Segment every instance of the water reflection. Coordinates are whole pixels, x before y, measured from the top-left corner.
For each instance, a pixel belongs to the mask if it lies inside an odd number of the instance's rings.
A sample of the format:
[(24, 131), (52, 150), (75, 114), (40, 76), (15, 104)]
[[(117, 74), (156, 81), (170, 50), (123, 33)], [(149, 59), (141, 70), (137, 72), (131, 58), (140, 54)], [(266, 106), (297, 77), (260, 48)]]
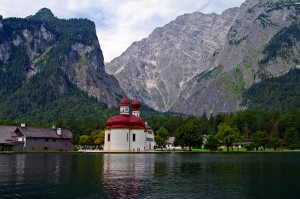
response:
[(300, 153), (290, 154), (22, 154), (0, 155), (0, 198), (53, 198), (57, 199), (74, 198), (209, 198), (283, 198), (298, 198), (298, 193), (300, 170)]
[(15, 166), (16, 164), (15, 168), (16, 180), (17, 181), (16, 184), (19, 185), (23, 183), (24, 179), (25, 168), (26, 162), (26, 156), (21, 154), (20, 154), (16, 156), (15, 157)]
[(154, 157), (149, 154), (149, 156), (132, 154), (104, 154), (104, 168), (103, 173), (104, 189), (108, 196), (114, 198), (135, 197), (140, 196), (142, 192), (145, 185), (145, 181), (147, 180), (148, 176), (152, 176), (154, 172), (154, 162), (148, 160)]
[(61, 160), (60, 156), (56, 156), (54, 160), (54, 168), (53, 177), (53, 181), (55, 184), (59, 184), (59, 180), (61, 171)]
[[(66, 161), (66, 156), (59, 154), (13, 154), (11, 155), (1, 155), (0, 158), (0, 195), (2, 199), (5, 195), (6, 197), (11, 198), (14, 196), (25, 196), (29, 197), (32, 193), (34, 195), (38, 193), (37, 191), (43, 192), (48, 190), (52, 187), (60, 184), (62, 180), (66, 179), (66, 176), (70, 176), (70, 161)], [(53, 189), (49, 192), (55, 192), (55, 189)]]

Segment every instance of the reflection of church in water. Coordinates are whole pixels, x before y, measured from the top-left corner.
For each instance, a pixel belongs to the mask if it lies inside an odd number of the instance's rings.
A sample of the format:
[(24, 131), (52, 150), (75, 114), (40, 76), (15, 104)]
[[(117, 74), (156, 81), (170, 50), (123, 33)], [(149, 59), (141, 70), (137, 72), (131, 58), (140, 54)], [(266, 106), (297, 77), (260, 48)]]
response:
[(140, 116), (140, 109), (141, 103), (137, 100), (132, 101), (132, 115), (130, 115), (130, 101), (125, 97), (123, 97), (120, 102), (120, 114), (108, 119), (106, 123), (105, 134), (105, 138), (104, 151), (111, 152), (141, 152), (154, 149), (154, 138), (153, 131), (149, 127), (146, 122), (144, 123)]
[(155, 168), (155, 158), (154, 154), (103, 154), (103, 188), (105, 193), (107, 194), (108, 198), (141, 198), (142, 195), (147, 194), (148, 190), (144, 188), (151, 184), (151, 178), (153, 177)]

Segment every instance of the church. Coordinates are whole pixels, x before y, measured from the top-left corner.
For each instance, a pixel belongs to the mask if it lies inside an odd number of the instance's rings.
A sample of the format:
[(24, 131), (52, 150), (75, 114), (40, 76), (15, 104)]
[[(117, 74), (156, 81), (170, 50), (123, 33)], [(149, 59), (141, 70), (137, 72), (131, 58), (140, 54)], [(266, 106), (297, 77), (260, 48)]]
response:
[(137, 100), (132, 101), (132, 116), (130, 113), (130, 101), (127, 97), (123, 97), (120, 102), (120, 114), (108, 119), (106, 123), (105, 133), (105, 137), (104, 152), (142, 152), (154, 149), (154, 136), (153, 132), (149, 126), (141, 119), (140, 115), (140, 111), (141, 103)]

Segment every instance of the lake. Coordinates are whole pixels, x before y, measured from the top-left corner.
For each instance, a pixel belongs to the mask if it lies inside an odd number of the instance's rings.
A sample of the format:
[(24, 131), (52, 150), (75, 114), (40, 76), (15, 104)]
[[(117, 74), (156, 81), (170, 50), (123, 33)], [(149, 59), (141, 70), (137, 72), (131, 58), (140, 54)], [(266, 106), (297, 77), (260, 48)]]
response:
[(65, 198), (199, 198), (212, 199), (219, 198), (260, 199), (289, 198), (294, 199), (300, 197), (300, 153), (289, 153), (188, 153), (152, 154), (128, 154), (72, 153), (24, 154), (0, 154), (0, 198), (52, 198), (56, 199)]

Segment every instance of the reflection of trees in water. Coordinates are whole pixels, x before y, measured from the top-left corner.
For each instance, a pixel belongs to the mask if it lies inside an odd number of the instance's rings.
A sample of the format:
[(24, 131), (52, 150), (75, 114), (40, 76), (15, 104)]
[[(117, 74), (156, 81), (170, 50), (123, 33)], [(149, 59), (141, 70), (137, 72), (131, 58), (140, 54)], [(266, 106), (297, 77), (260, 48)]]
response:
[(125, 197), (139, 197), (143, 193), (141, 193), (144, 188), (145, 184), (149, 178), (149, 174), (151, 177), (153, 174), (153, 162), (146, 159), (151, 157), (150, 153), (148, 157), (144, 155), (128, 154), (104, 154), (104, 170), (103, 177), (104, 189), (108, 196), (115, 198), (118, 197), (124, 198)]

